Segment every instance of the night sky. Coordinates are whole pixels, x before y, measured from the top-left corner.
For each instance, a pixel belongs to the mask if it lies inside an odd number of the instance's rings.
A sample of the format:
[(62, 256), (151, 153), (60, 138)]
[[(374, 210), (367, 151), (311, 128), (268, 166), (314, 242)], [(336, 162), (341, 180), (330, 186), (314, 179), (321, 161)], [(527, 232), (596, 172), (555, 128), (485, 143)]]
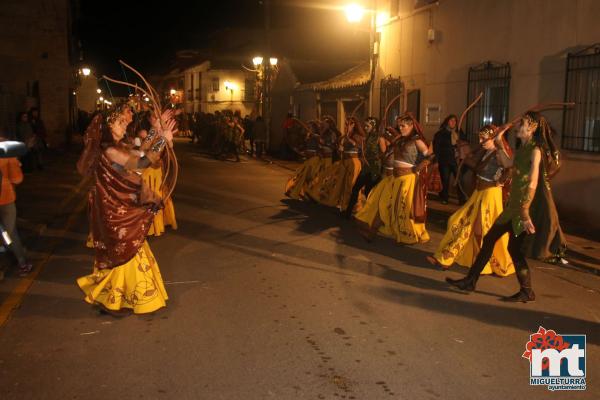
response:
[[(84, 59), (96, 72), (98, 77), (104, 74), (116, 77), (123, 76), (117, 60), (122, 59), (147, 74), (165, 72), (168, 66), (172, 64), (177, 50), (204, 48), (209, 45), (207, 35), (228, 28), (262, 29), (264, 25), (264, 1), (254, 0), (237, 1), (231, 0), (205, 1), (143, 1), (104, 0), (100, 1), (84, 0), (80, 2), (81, 11), (77, 26), (78, 34), (81, 40)], [(313, 43), (289, 43), (289, 52), (293, 54), (295, 45), (315, 50), (313, 55), (304, 50), (301, 57), (308, 58), (327, 57), (328, 47), (343, 47), (343, 39), (347, 38), (347, 48), (354, 52), (352, 56), (356, 58), (355, 33), (351, 32), (339, 7), (345, 3), (339, 0), (322, 0), (317, 2), (288, 0), (271, 0), (271, 24), (273, 28), (322, 30), (324, 39), (330, 38), (330, 44), (325, 40)]]
[(85, 0), (81, 2), (81, 14), (78, 26), (85, 60), (99, 72), (113, 75), (121, 72), (116, 60), (120, 58), (146, 72), (158, 71), (168, 66), (177, 49), (203, 47), (202, 37), (214, 31), (228, 26), (249, 27), (249, 28), (263, 25), (261, 2), (255, 0), (237, 1), (149, 1), (145, 2), (114, 0), (97, 1)]

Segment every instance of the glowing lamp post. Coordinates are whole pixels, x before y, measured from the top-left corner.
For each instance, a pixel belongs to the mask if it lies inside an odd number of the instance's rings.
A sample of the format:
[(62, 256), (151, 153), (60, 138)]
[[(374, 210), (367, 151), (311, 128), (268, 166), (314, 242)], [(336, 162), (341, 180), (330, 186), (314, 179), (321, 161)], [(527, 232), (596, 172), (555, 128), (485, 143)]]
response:
[(364, 14), (368, 12), (370, 14), (369, 33), (369, 54), (370, 76), (370, 84), (369, 95), (368, 112), (370, 116), (372, 113), (372, 97), (374, 78), (376, 66), (376, 48), (376, 44), (379, 40), (376, 33), (377, 25), (383, 25), (388, 21), (389, 16), (386, 12), (376, 16), (376, 2), (371, 0), (371, 6), (368, 10), (359, 4), (355, 3), (350, 4), (343, 8), (348, 22), (354, 24), (358, 24), (363, 20)]
[(257, 56), (252, 59), (253, 65), (257, 68), (258, 68), (262, 65), (263, 61), (263, 57), (259, 56)]
[(268, 62), (262, 56), (255, 56), (252, 60), (257, 75), (256, 84), (256, 93), (257, 111), (259, 111), (265, 121), (267, 133), (267, 148), (269, 147), (270, 137), (271, 105), (272, 102), (271, 95), (273, 73), (277, 71), (278, 59), (275, 57), (268, 57)]
[(364, 15), (365, 11), (365, 10), (361, 5), (357, 4), (348, 4), (344, 9), (346, 16), (347, 20), (351, 23), (357, 23), (361, 21)]

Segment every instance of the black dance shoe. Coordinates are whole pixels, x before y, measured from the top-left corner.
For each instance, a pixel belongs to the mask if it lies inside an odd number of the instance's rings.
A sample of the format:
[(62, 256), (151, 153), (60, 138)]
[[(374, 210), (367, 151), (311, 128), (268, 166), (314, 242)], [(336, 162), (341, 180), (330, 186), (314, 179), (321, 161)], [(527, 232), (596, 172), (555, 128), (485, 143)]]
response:
[(467, 276), (467, 277), (460, 279), (456, 279), (446, 278), (446, 282), (453, 286), (454, 287), (462, 291), (469, 292), (473, 292), (475, 289), (475, 281), (471, 278)]
[(511, 296), (502, 297), (502, 300), (506, 302), (523, 302), (523, 303), (536, 301), (535, 300), (535, 293), (530, 288), (529, 290), (521, 289), (520, 291)]

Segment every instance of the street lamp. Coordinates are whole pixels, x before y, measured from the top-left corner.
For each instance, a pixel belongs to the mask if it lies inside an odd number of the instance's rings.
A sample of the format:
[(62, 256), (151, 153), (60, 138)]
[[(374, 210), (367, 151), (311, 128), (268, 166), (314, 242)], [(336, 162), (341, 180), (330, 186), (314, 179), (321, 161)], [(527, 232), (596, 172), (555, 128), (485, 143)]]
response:
[(350, 4), (345, 7), (345, 12), (347, 20), (352, 23), (357, 23), (361, 21), (365, 12), (365, 10), (361, 5), (353, 3), (354, 4)]
[(368, 112), (371, 116), (373, 105), (373, 96), (374, 82), (377, 59), (379, 41), (378, 30), (378, 26), (382, 26), (388, 22), (389, 18), (389, 14), (383, 12), (376, 15), (376, 4), (375, 0), (371, 0), (369, 10), (367, 10), (361, 5), (355, 3), (347, 5), (344, 9), (347, 20), (351, 23), (357, 24), (362, 20), (365, 13), (369, 12), (370, 16), (369, 31), (369, 64), (370, 78), (369, 99)]
[(99, 87), (96, 91), (98, 94), (102, 93), (102, 91)]
[(257, 69), (261, 64), (262, 66), (263, 58), (264, 57), (259, 56), (257, 56), (252, 59), (253, 64)]
[(87, 77), (88, 76), (91, 74), (91, 69), (87, 67), (83, 67), (81, 70), (81, 73), (85, 76)]
[(256, 74), (256, 101), (257, 110), (265, 122), (267, 133), (267, 147), (269, 146), (271, 130), (271, 106), (272, 102), (271, 93), (273, 81), (277, 73), (278, 58), (269, 56), (268, 59), (268, 64), (262, 56), (255, 56), (252, 60)]

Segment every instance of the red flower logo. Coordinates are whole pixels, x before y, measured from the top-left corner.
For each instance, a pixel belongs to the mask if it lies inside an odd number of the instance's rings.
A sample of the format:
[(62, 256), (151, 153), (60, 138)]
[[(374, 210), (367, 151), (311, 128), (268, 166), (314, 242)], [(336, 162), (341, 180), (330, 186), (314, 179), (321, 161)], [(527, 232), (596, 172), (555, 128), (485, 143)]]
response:
[[(559, 352), (569, 347), (570, 343), (564, 341), (562, 336), (558, 335), (554, 330), (547, 330), (540, 326), (536, 334), (530, 335), (530, 340), (526, 344), (526, 350), (522, 355), (523, 358), (527, 358), (531, 363), (532, 353), (532, 349), (538, 349), (542, 350), (549, 349), (555, 349)], [(542, 361), (542, 370), (548, 369), (549, 365), (549, 360), (545, 357)], [(561, 363), (565, 360), (562, 358)]]

